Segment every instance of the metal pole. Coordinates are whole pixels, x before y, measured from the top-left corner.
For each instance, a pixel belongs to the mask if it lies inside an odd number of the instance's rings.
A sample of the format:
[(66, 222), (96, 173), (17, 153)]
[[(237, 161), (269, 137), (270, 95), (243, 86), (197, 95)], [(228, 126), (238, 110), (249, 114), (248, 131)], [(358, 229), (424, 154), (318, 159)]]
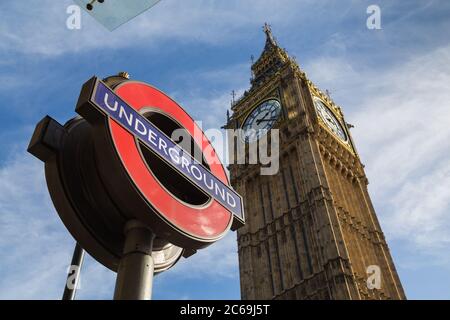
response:
[(77, 242), (76, 244), (67, 278), (63, 295), (62, 300), (75, 300), (76, 291), (79, 283), (79, 277), (84, 258), (84, 249)]
[(152, 293), (152, 287), (154, 271), (154, 262), (152, 257), (153, 241), (155, 236), (149, 228), (136, 220), (132, 220), (126, 223), (125, 230), (125, 243), (122, 257), (120, 261), (117, 276), (114, 297), (115, 300), (150, 300)]

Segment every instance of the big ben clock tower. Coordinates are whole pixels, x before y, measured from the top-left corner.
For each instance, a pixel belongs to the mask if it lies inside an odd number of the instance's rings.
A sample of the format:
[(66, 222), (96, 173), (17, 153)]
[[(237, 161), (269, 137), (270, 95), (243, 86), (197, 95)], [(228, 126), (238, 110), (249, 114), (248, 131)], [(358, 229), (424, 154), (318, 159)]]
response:
[(265, 24), (266, 42), (262, 53), (252, 66), (251, 88), (238, 100), (233, 103), (232, 113), (225, 128), (242, 130), (241, 137), (246, 146), (257, 142), (266, 133), (274, 129), (279, 129), (279, 171), (273, 175), (260, 175), (260, 165), (230, 163), (231, 184), (244, 197), (246, 212), (246, 226), (238, 230), (238, 245), (242, 299), (405, 299), (405, 295), (367, 190), (368, 181), (341, 109), (315, 86), (284, 49), (279, 47), (272, 34), (269, 26)]

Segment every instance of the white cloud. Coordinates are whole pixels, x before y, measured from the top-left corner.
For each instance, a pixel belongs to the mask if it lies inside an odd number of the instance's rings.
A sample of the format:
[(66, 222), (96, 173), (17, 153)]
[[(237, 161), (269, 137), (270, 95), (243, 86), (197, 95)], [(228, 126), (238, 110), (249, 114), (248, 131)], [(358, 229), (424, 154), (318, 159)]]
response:
[(96, 261), (89, 255), (85, 255), (85, 259), (80, 275), (80, 288), (76, 294), (76, 300), (99, 300), (112, 299), (113, 297), (116, 277), (116, 273), (108, 269)]
[(238, 264), (237, 251), (236, 232), (230, 232), (227, 236), (205, 249), (199, 251), (194, 255), (187, 259), (183, 259), (168, 272), (166, 276), (199, 279), (215, 279), (222, 278), (229, 279), (238, 277)]
[(45, 185), (43, 171), (43, 165), (22, 151), (11, 158), (0, 168), (0, 253), (1, 259), (0, 298), (20, 298), (25, 299), (58, 298), (62, 293), (65, 276), (65, 268), (69, 265), (71, 252), (73, 246), (51, 204)]
[(151, 47), (164, 40), (191, 41), (222, 45), (234, 39), (238, 39), (245, 33), (260, 27), (265, 20), (284, 25), (287, 19), (298, 19), (304, 14), (303, 7), (312, 3), (312, 1), (306, 1), (285, 0), (281, 1), (269, 0), (259, 0), (257, 5), (252, 1), (221, 1), (199, 0), (189, 1), (163, 0), (151, 9), (134, 19), (132, 23), (128, 23), (111, 33), (83, 11), (81, 30), (70, 30), (66, 28), (66, 7), (74, 3), (69, 0), (58, 1), (48, 0), (43, 0), (33, 4), (21, 1), (8, 2), (0, 4), (0, 10), (9, 12), (0, 22), (0, 48), (17, 52), (49, 56), (95, 49), (114, 49), (139, 45)]
[(309, 74), (324, 87), (334, 84), (336, 88), (335, 101), (343, 103), (342, 107), (347, 116), (347, 121), (357, 126), (352, 132), (363, 161), (366, 165), (366, 172), (371, 183), (369, 187), (382, 224), (389, 239), (403, 241), (423, 254), (433, 254), (436, 261), (445, 261), (450, 264), (450, 255), (438, 250), (449, 246), (450, 242), (450, 170), (448, 158), (450, 158), (450, 91), (448, 85), (450, 81), (450, 45), (432, 51), (424, 55), (412, 57), (401, 64), (388, 70), (357, 70), (358, 64), (344, 58), (321, 58), (312, 62)]
[[(182, 107), (189, 111), (192, 117), (196, 120), (212, 143), (215, 150), (224, 165), (228, 163), (225, 130), (221, 129), (226, 123), (226, 118), (227, 110), (231, 111), (232, 90), (235, 90), (235, 99), (241, 97), (245, 90), (248, 88), (250, 75), (250, 63), (246, 64), (237, 64), (221, 69), (210, 69), (178, 76), (178, 81), (187, 85), (179, 92), (173, 92), (169, 95), (181, 104)], [(204, 82), (217, 90), (204, 90)], [(221, 132), (218, 138), (217, 130)], [(190, 87), (192, 83), (192, 90)]]

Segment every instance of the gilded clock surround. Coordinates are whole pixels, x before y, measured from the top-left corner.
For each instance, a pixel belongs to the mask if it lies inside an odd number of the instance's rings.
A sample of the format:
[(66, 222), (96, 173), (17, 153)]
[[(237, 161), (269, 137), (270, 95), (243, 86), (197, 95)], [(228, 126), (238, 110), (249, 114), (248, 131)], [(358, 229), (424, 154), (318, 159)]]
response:
[[(255, 104), (251, 107), (250, 108), (246, 114), (242, 119), (243, 119), (240, 123), (240, 129), (243, 130), (246, 123), (250, 115), (260, 106), (264, 103), (268, 101), (274, 100), (278, 102), (280, 105), (282, 109), (284, 107), (283, 106), (278, 96), (273, 95), (264, 98)], [(283, 117), (283, 113), (281, 109), (281, 112), (277, 119), (272, 127), (272, 128), (276, 128), (276, 127), (280, 120)], [(258, 139), (261, 138), (260, 136)]]
[[(225, 127), (238, 129), (255, 106), (271, 97), (276, 97), (282, 105), (282, 114), (276, 126), (280, 131), (280, 171), (274, 176), (260, 176), (259, 165), (233, 164), (229, 165), (231, 185), (243, 196), (247, 214), (246, 226), (238, 230), (238, 244), (242, 299), (404, 299), (405, 295), (367, 190), (368, 181), (348, 128), (341, 108), (317, 88), (284, 49), (279, 47), (268, 26), (265, 25), (266, 43), (262, 54), (252, 67), (251, 88), (231, 106), (233, 113)], [(342, 125), (348, 137), (348, 144), (340, 140), (321, 122), (313, 102), (314, 95), (323, 100)], [(380, 265), (382, 284), (381, 289), (368, 289), (366, 282), (368, 276), (367, 267), (371, 265)]]
[(279, 102), (282, 105), (279, 97), (274, 95), (266, 97), (259, 101), (250, 108), (247, 113), (243, 118), (242, 124), (244, 123), (254, 110), (262, 104), (266, 102), (271, 100), (275, 100)]

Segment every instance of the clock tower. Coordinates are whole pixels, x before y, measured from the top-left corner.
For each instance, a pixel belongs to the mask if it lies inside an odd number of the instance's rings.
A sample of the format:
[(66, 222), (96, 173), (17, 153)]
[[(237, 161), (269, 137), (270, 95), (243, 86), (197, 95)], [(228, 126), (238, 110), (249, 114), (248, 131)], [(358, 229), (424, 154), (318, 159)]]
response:
[(279, 130), (279, 171), (273, 175), (261, 175), (259, 164), (237, 164), (231, 158), (229, 167), (232, 186), (244, 197), (246, 212), (246, 225), (238, 230), (238, 241), (241, 293), (242, 299), (405, 299), (405, 295), (367, 189), (368, 181), (341, 108), (311, 82), (295, 61), (278, 45), (271, 32), (270, 27), (265, 24), (266, 43), (262, 54), (252, 65), (251, 88), (239, 99), (233, 102), (232, 113), (225, 127), (229, 129), (242, 129), (241, 138), (246, 147), (255, 143), (271, 130)]

